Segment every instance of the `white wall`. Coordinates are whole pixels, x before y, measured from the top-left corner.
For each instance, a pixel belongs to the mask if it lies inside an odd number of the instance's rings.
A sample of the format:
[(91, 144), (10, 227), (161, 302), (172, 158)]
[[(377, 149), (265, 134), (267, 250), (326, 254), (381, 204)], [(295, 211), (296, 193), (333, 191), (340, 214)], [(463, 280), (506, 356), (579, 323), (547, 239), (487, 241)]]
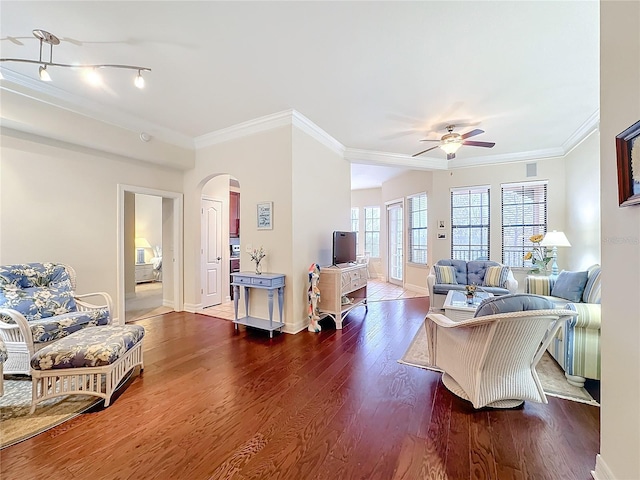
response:
[(53, 142), (46, 144), (3, 134), (0, 139), (0, 226), (1, 241), (0, 264), (47, 261), (68, 263), (76, 269), (78, 280), (78, 293), (106, 291), (116, 300), (117, 230), (117, 184), (127, 184), (180, 192), (182, 188), (182, 175), (180, 171), (142, 163), (107, 157), (98, 152), (79, 151)]
[(317, 263), (322, 267), (332, 264), (332, 233), (336, 230), (350, 230), (350, 209), (351, 205), (350, 178), (350, 164), (339, 155), (297, 128), (293, 128), (292, 142), (293, 150), (293, 167), (291, 201), (292, 205), (292, 274), (287, 288), (293, 289), (293, 321), (290, 329), (297, 331), (308, 326), (308, 272), (311, 263)]
[(639, 479), (640, 473), (640, 355), (640, 206), (618, 207), (615, 136), (640, 119), (640, 38), (637, 31), (640, 20), (640, 2), (607, 1), (600, 2), (601, 28), (600, 75), (601, 189), (602, 261), (602, 318), (601, 343), (602, 366), (601, 395), (601, 429), (600, 456), (596, 465), (597, 479)]
[[(135, 238), (144, 238), (148, 241), (152, 248), (145, 248), (145, 262), (149, 262), (154, 255), (153, 247), (158, 246), (162, 246), (162, 197), (140, 194), (135, 194)], [(135, 248), (133, 255), (135, 259)]]
[(596, 263), (600, 264), (600, 136), (598, 130), (593, 133), (565, 157), (565, 194), (566, 214), (564, 231), (572, 246), (568, 248), (558, 249), (566, 261), (566, 270), (584, 270)]

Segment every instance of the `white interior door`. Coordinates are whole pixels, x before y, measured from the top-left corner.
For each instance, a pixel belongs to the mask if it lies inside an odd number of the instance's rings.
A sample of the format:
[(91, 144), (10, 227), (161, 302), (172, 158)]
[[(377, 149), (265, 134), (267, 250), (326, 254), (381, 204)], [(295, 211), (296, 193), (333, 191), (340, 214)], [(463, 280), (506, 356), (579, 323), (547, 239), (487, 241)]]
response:
[(220, 304), (222, 300), (222, 271), (221, 267), (222, 253), (221, 249), (222, 245), (222, 202), (217, 200), (202, 198), (202, 215), (201, 224), (202, 238), (202, 285), (201, 289), (202, 297), (201, 302), (203, 308)]
[(388, 242), (388, 260), (389, 282), (402, 286), (403, 284), (403, 207), (402, 203), (395, 203), (387, 206)]

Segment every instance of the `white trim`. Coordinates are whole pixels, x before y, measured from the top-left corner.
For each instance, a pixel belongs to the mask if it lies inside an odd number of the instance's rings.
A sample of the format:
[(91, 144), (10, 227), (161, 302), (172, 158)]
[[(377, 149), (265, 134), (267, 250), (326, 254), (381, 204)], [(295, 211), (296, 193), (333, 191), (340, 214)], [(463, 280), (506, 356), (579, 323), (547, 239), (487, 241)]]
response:
[(594, 132), (599, 130), (600, 112), (598, 108), (563, 144), (562, 145), (565, 152), (565, 155), (569, 153), (583, 141), (587, 138)]
[(293, 324), (286, 323), (282, 328), (282, 333), (292, 334), (296, 334), (307, 330), (310, 321), (306, 318), (302, 320)]
[[(194, 149), (194, 140), (188, 136), (143, 119), (106, 105), (62, 90), (49, 83), (40, 81), (7, 69), (3, 68), (4, 79), (0, 89), (15, 93), (31, 99), (87, 117), (100, 122), (109, 124), (139, 133), (143, 131), (151, 134), (155, 137), (166, 142), (183, 148)], [(7, 81), (26, 88), (32, 91), (30, 92), (7, 85)], [(60, 101), (54, 102), (43, 97), (43, 95), (50, 96)]]
[(502, 188), (511, 188), (524, 186), (541, 185), (548, 185), (548, 180), (534, 180), (532, 181), (513, 182), (509, 183), (501, 183), (500, 186)]
[(616, 480), (615, 476), (611, 470), (606, 464), (601, 455), (602, 454), (596, 454), (596, 462), (595, 469), (591, 472), (591, 476), (596, 480)]
[(169, 300), (163, 299), (162, 302), (162, 306), (165, 307), (173, 308), (174, 307), (174, 303), (173, 300)]
[(124, 258), (125, 254), (124, 241), (124, 203), (125, 192), (157, 196), (173, 199), (173, 223), (172, 227), (173, 233), (173, 263), (164, 258), (163, 267), (173, 264), (173, 307), (175, 311), (183, 311), (183, 268), (182, 264), (184, 255), (183, 248), (183, 194), (180, 193), (123, 184), (117, 184), (117, 287), (116, 310), (119, 318), (125, 318), (125, 303)]
[(344, 158), (352, 163), (360, 163), (372, 165), (389, 166), (403, 168), (409, 168), (417, 170), (447, 170), (447, 161), (443, 159), (438, 159), (430, 157), (412, 157), (408, 155), (385, 152), (379, 152), (359, 149), (345, 148)]
[(341, 157), (344, 157), (346, 147), (306, 117), (295, 110), (291, 110), (292, 114), (292, 124), (328, 148), (333, 151)]
[(472, 157), (461, 159), (457, 157), (448, 162), (448, 170), (459, 168), (487, 165), (495, 165), (507, 163), (514, 163), (535, 160), (563, 157), (565, 156), (565, 150), (561, 147), (552, 148), (532, 151), (511, 153), (504, 154), (490, 155), (479, 157)]
[(196, 304), (188, 303), (184, 303), (184, 311), (191, 313), (197, 313), (202, 310), (202, 304), (200, 303)]

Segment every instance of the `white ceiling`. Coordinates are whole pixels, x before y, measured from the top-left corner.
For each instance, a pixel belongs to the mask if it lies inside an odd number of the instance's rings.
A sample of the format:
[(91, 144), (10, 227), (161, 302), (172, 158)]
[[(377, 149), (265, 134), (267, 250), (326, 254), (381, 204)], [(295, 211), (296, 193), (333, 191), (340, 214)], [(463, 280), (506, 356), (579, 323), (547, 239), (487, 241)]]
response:
[[(193, 145), (195, 139), (209, 133), (276, 112), (295, 109), (347, 148), (346, 157), (352, 161), (353, 189), (379, 185), (376, 175), (394, 176), (407, 168), (420, 168), (420, 162), (439, 162), (440, 168), (562, 155), (597, 125), (599, 98), (599, 5), (598, 1), (348, 2), (156, 2), (11, 2), (0, 2), (0, 57), (38, 58), (38, 42), (30, 32), (36, 28), (50, 31), (63, 40), (54, 50), (54, 62), (134, 64), (151, 68), (144, 91), (132, 87), (133, 72), (121, 70), (101, 70), (106, 85), (100, 89), (87, 85), (74, 69), (49, 69), (54, 81), (49, 84), (37, 81), (37, 65), (2, 62), (3, 88), (25, 87), (35, 96), (46, 94), (100, 118), (144, 131), (173, 143)], [(409, 156), (426, 148), (420, 138), (440, 138), (447, 123), (461, 124), (460, 134), (477, 127), (486, 131), (473, 140), (496, 142), (495, 148), (461, 147), (455, 160), (447, 163), (444, 152), (436, 148), (417, 161)]]

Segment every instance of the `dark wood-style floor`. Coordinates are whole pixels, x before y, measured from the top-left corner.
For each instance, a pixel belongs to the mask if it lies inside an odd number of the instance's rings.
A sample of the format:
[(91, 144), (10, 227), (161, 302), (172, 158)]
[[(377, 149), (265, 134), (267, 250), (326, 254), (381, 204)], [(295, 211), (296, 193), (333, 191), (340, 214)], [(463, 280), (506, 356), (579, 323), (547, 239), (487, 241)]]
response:
[(426, 297), (395, 301), (371, 302), (367, 315), (362, 307), (352, 311), (342, 331), (336, 331), (331, 321), (324, 321), (322, 333), (277, 334), (271, 341), (267, 333), (243, 328), (236, 333), (231, 322), (195, 314), (172, 313), (137, 322), (145, 327), (145, 373), (133, 376), (108, 409), (98, 408), (34, 438), (0, 451), (1, 479), (328, 479), (574, 479), (589, 480), (599, 448), (599, 408), (550, 397), (548, 405), (529, 403), (516, 410), (476, 410), (444, 389), (439, 374), (397, 363), (421, 324), (429, 305)]

